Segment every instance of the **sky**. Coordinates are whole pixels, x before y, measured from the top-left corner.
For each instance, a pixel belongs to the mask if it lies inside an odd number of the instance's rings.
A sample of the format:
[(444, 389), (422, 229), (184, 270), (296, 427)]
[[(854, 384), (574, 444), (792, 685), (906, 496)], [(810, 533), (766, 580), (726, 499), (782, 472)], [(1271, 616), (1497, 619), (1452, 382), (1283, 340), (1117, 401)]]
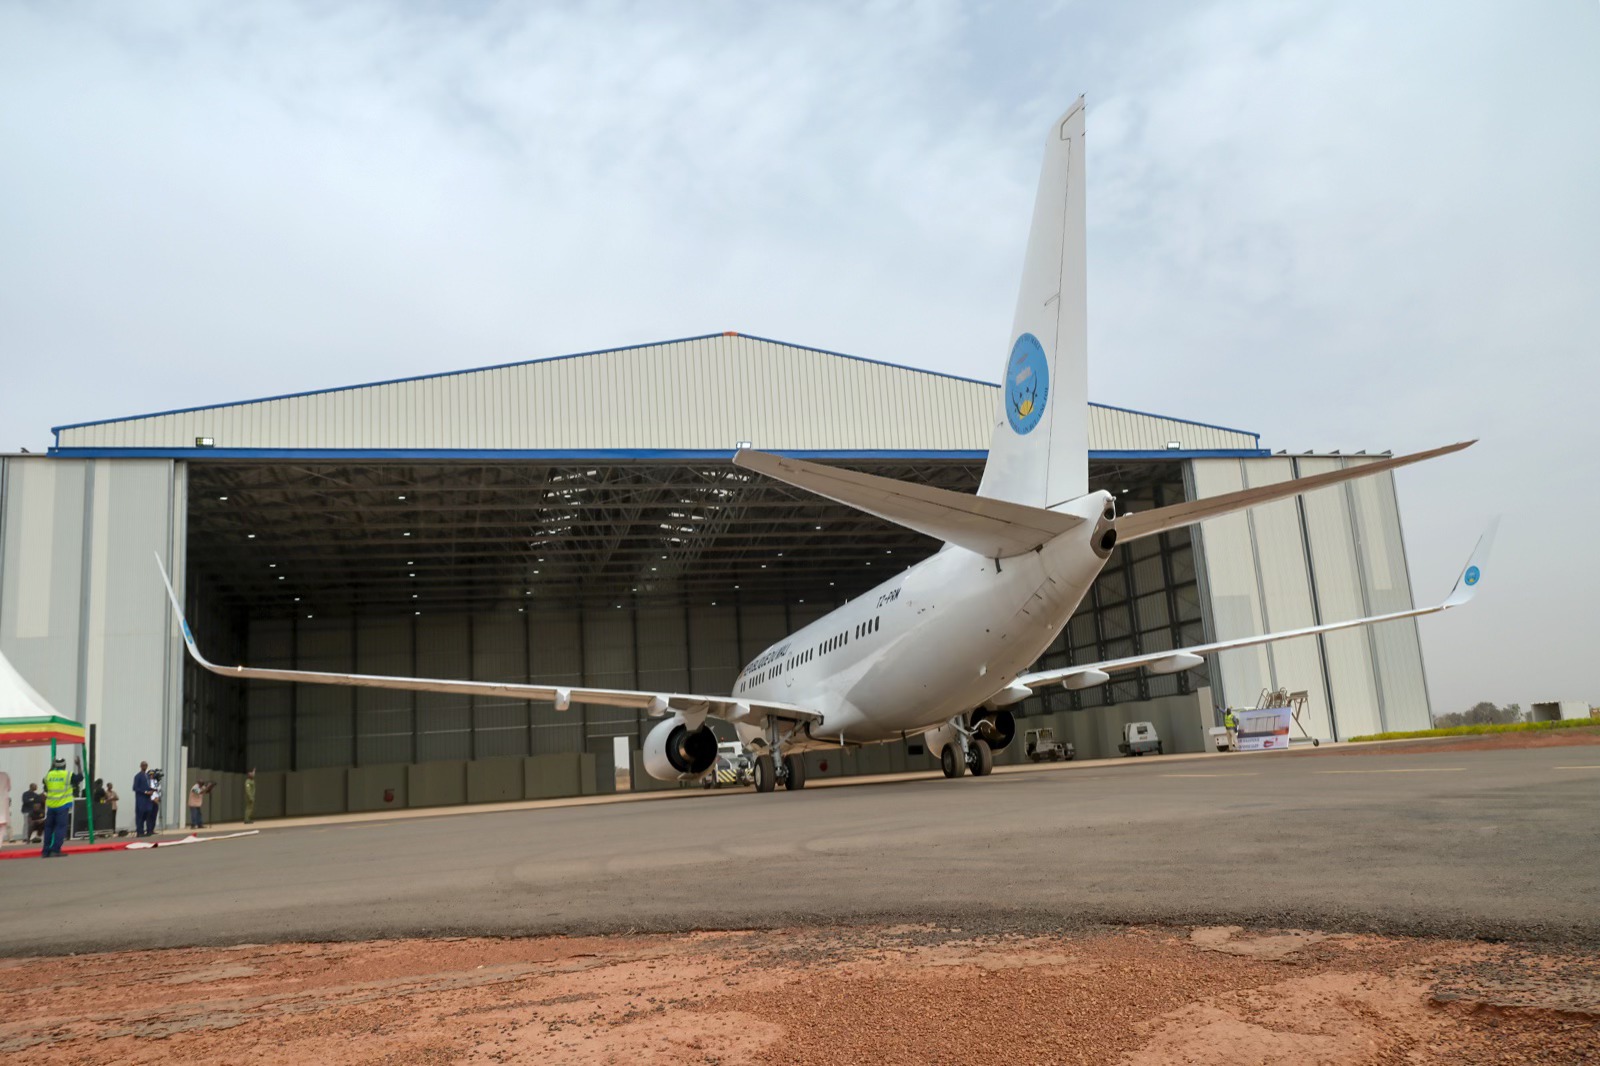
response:
[(1088, 94), (1090, 399), (1257, 431), (1271, 450), (1412, 450), (1478, 437), (1476, 447), (1396, 474), (1416, 600), (1442, 598), (1491, 514), (1504, 515), (1492, 567), (1473, 606), (1419, 622), (1436, 714), (1488, 700), (1600, 699), (1593, 536), (1600, 530), (1600, 428), (1600, 2), (1391, 4), (867, 2), (831, 3), (0, 3), (0, 450), (48, 448), (52, 425), (731, 330), (993, 381), (1003, 365), (1044, 131), (1079, 93)]

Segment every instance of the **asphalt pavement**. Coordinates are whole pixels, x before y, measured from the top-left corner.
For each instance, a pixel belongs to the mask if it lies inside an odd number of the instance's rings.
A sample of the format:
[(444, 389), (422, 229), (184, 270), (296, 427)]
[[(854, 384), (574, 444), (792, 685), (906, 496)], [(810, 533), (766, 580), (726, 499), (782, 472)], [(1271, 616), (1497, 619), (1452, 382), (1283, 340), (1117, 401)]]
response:
[(663, 802), (615, 803), (308, 825), (179, 847), (0, 862), (0, 955), (428, 935), (509, 935), (766, 927), (838, 922), (937, 922), (988, 933), (1150, 922), (1237, 924), (1600, 945), (1600, 745), (1475, 752), (1279, 754), (1042, 767), (980, 779), (875, 781), (792, 793), (708, 792)]

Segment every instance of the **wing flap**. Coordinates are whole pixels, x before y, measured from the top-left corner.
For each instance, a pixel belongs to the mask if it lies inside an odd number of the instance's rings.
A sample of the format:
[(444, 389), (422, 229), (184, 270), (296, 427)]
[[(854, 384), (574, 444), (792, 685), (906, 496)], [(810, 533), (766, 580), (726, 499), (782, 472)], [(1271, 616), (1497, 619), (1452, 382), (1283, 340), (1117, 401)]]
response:
[(1080, 517), (992, 498), (976, 496), (746, 449), (736, 452), (734, 464), (990, 558), (1005, 558), (1030, 552), (1085, 521)]

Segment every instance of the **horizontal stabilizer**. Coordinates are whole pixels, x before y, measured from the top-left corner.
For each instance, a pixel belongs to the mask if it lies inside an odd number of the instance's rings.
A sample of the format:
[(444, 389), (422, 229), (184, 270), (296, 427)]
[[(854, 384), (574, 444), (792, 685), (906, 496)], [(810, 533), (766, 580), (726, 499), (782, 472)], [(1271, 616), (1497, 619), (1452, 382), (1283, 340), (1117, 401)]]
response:
[(742, 448), (732, 459), (737, 465), (883, 519), (990, 558), (1005, 558), (1030, 552), (1085, 521), (1080, 517), (1006, 501), (926, 486)]
[(1346, 481), (1368, 476), (1465, 449), (1477, 441), (1466, 441), (1422, 452), (1357, 464), (1343, 469), (1206, 498), (1123, 516), (1116, 524), (1118, 542), (1126, 542), (1262, 504), (1289, 497)]

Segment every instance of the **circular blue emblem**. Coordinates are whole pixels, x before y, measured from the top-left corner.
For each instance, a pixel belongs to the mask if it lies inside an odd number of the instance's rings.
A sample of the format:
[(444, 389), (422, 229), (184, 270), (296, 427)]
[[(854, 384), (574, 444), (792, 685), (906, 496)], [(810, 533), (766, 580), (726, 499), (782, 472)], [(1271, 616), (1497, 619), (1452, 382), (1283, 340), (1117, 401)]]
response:
[(1008, 419), (1013, 430), (1019, 434), (1027, 434), (1036, 426), (1042, 417), (1049, 394), (1049, 363), (1041, 344), (1032, 333), (1022, 333), (1015, 342), (1007, 367), (1003, 385)]
[(1465, 583), (1469, 586), (1474, 586), (1479, 580), (1481, 575), (1478, 567), (1472, 566), (1466, 570), (1464, 577)]

